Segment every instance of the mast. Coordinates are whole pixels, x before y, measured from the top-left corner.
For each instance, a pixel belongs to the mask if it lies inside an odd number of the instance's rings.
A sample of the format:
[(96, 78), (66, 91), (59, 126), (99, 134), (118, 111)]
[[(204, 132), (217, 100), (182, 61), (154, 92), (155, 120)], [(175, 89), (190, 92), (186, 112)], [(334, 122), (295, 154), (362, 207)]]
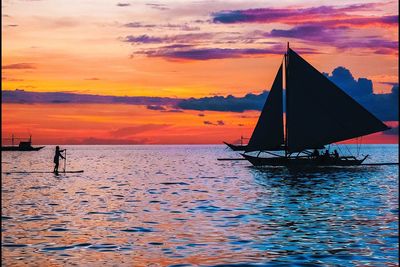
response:
[(289, 88), (288, 83), (289, 79), (288, 78), (288, 72), (289, 54), (289, 42), (287, 42), (287, 51), (285, 57), (285, 157), (289, 156), (288, 155), (288, 86)]

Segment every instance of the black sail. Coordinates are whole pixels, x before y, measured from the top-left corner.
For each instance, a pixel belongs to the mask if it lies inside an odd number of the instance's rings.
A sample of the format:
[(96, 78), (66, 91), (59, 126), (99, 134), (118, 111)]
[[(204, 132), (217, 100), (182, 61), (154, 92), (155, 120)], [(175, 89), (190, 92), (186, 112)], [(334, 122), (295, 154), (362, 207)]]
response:
[(246, 148), (246, 152), (264, 150), (278, 150), (284, 142), (283, 123), (283, 113), (282, 88), (283, 84), (282, 69), (282, 63), (276, 76), (271, 90), (268, 95), (267, 99), (252, 135)]
[(310, 148), (320, 147), (324, 145), (357, 137), (389, 129), (388, 127), (354, 100), (291, 49), (288, 52), (289, 56), (287, 70), (287, 148), (289, 152), (295, 152)]

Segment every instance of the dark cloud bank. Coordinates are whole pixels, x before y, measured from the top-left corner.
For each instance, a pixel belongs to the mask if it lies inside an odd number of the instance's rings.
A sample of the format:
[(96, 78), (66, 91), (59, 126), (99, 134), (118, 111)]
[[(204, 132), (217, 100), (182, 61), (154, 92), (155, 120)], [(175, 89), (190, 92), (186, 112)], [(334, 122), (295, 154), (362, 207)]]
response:
[[(176, 98), (152, 97), (123, 97), (82, 94), (54, 92), (46, 93), (34, 92), (30, 92), (22, 90), (8, 91), (2, 91), (2, 103), (24, 103), (28, 104), (39, 103), (93, 103), (116, 104), (146, 105), (148, 109), (163, 112), (181, 112), (182, 110), (219, 111), (242, 112), (248, 110), (261, 110), (268, 95), (268, 91), (258, 94), (248, 94), (243, 97), (237, 97), (230, 95), (226, 97), (218, 96), (199, 98), (180, 99)], [(391, 92), (387, 94), (374, 94), (372, 81), (365, 78), (354, 79), (350, 71), (343, 67), (338, 67), (333, 71), (331, 75), (324, 73), (327, 77), (379, 118), (385, 121), (394, 121), (398, 120), (398, 84), (393, 85)]]
[[(373, 94), (373, 84), (371, 80), (364, 78), (354, 79), (354, 78), (349, 70), (343, 67), (338, 67), (333, 71), (331, 75), (324, 73), (327, 77), (375, 115), (382, 120), (389, 121), (393, 121), (398, 120), (398, 83), (392, 87), (391, 93), (385, 94)], [(226, 97), (219, 96), (199, 98), (199, 99), (192, 98), (184, 100), (178, 103), (178, 107), (182, 109), (190, 109), (203, 111), (207, 110), (218, 111), (242, 112), (246, 110), (261, 110), (268, 95), (267, 90), (261, 94), (257, 95), (253, 94), (248, 94), (243, 97), (237, 97), (230, 95)]]
[(14, 91), (2, 91), (2, 103), (17, 103), (24, 104), (45, 103), (52, 104), (73, 103), (96, 104), (121, 104), (144, 105), (150, 106), (171, 105), (175, 106), (181, 99), (176, 98), (156, 97), (143, 97), (113, 96), (108, 96), (85, 94), (79, 94), (67, 92), (31, 92), (18, 89)]

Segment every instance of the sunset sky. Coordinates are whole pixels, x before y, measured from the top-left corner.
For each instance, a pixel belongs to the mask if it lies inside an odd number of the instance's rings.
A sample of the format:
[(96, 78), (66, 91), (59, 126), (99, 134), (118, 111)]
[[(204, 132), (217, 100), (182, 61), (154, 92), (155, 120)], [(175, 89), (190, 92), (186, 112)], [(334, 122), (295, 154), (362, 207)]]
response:
[[(254, 1), (250, 0), (214, 1), (136, 1), (86, 0), (77, 1), (55, 0), (4, 0), (2, 20), (2, 92), (17, 89), (35, 92), (63, 92), (94, 95), (158, 97), (172, 99), (201, 98), (232, 95), (239, 98), (251, 93), (257, 95), (269, 90), (286, 48), (286, 42), (321, 72), (330, 74), (340, 65), (350, 71), (356, 84), (361, 77), (372, 81), (374, 94), (398, 95), (398, 74), (398, 1), (363, 1), (347, 0), (338, 2), (326, 1)], [(21, 104), (2, 102), (2, 138), (14, 135), (27, 136), (32, 133), (34, 144), (188, 144), (220, 143), (224, 140), (234, 142), (243, 135), (249, 138), (259, 115), (258, 110), (228, 111), (185, 109), (178, 108), (168, 101), (165, 105), (111, 103), (31, 103)], [(396, 143), (398, 136), (397, 132), (381, 133), (365, 138), (365, 142), (380, 143)], [(385, 116), (381, 118), (394, 128), (398, 127), (398, 117)]]

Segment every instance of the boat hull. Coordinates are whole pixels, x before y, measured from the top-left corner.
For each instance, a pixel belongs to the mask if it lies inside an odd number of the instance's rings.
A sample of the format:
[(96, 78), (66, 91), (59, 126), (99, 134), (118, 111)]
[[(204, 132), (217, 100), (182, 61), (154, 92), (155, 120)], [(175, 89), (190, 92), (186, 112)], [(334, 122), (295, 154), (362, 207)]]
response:
[(224, 144), (225, 144), (234, 151), (245, 151), (245, 150), (247, 146), (245, 145), (235, 145), (224, 142)]
[(325, 166), (354, 166), (361, 165), (365, 158), (360, 160), (358, 159), (345, 157), (336, 159), (332, 158), (327, 159), (321, 158), (317, 159), (313, 158), (277, 157), (265, 158), (252, 156), (250, 155), (242, 154), (243, 157), (250, 162), (253, 166), (276, 166), (299, 167), (305, 167), (310, 166), (308, 167)]
[(44, 146), (38, 147), (27, 147), (27, 148), (25, 147), (23, 148), (15, 146), (7, 146), (3, 147), (2, 145), (1, 150), (2, 151), (37, 151), (43, 148), (44, 148)]

